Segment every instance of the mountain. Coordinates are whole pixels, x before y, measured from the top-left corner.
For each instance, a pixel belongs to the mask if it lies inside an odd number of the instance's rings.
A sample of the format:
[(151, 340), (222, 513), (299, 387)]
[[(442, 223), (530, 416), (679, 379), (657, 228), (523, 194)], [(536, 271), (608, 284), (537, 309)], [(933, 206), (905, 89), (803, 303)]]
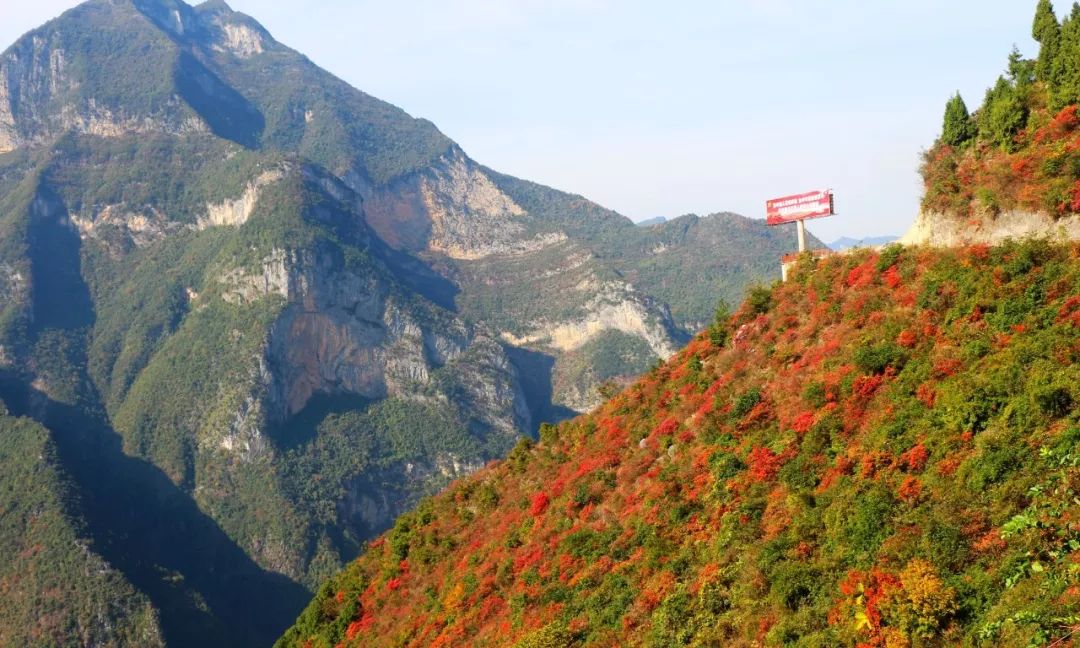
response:
[(639, 227), (649, 227), (665, 223), (668, 219), (663, 216), (658, 216), (640, 221), (636, 223)]
[(844, 236), (837, 239), (827, 244), (828, 248), (835, 251), (841, 251), (856, 247), (870, 247), (886, 245), (895, 241), (900, 237), (887, 235), (885, 236), (868, 237), (861, 239), (856, 239)]
[[(737, 300), (747, 285), (772, 280), (795, 235), (735, 215), (685, 216), (647, 229), (586, 199), (498, 173), (474, 161), (431, 123), (352, 88), (277, 41), (254, 20), (215, 0), (193, 7), (177, 0), (89, 0), (20, 39), (0, 55), (0, 401), (57, 452), (48, 469), (73, 497), (54, 496), (56, 512), (79, 542), (66, 544), (71, 565), (102, 560), (117, 601), (101, 614), (93, 578), (71, 591), (71, 623), (86, 627), (86, 643), (113, 641), (92, 623), (106, 624), (120, 637), (158, 637), (168, 645), (265, 645), (281, 633), (315, 588), (421, 497), (505, 454), (524, 434), (600, 404), (600, 394), (671, 355), (711, 318), (718, 299)], [(21, 619), (10, 617), (0, 634), (25, 630)], [(17, 525), (4, 529), (3, 546), (19, 542)]]
[(800, 261), (784, 284), (755, 290), (732, 317), (721, 316), (681, 352), (591, 414), (541, 430), (539, 443), (522, 440), (507, 457), (422, 502), (344, 571), (326, 583), (278, 646), (711, 646), (1069, 646), (1080, 614), (1079, 455), (1080, 427), (1080, 245), (1030, 241), (952, 249), (890, 247)]

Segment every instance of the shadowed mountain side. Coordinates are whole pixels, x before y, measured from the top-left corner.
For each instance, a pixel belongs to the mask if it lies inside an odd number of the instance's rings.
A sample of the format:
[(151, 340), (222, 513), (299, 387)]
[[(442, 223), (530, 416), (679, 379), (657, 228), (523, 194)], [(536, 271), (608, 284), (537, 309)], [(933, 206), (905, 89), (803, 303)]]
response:
[(562, 421), (577, 415), (574, 411), (554, 403), (552, 399), (554, 391), (552, 380), (552, 372), (555, 362), (553, 357), (537, 351), (505, 345), (504, 349), (520, 375), (523, 389), (530, 411), (534, 412), (533, 427), (529, 432), (535, 437), (541, 424)]
[(123, 454), (119, 437), (107, 424), (77, 408), (56, 402), (9, 374), (0, 374), (0, 395), (15, 415), (32, 418), (51, 430), (64, 468), (76, 484), (95, 550), (150, 598), (160, 615), (162, 630), (169, 645), (205, 646), (222, 645), (266, 645), (279, 635), (310, 597), (309, 591), (285, 577), (261, 569), (209, 518), (199, 510), (194, 501), (152, 463)]

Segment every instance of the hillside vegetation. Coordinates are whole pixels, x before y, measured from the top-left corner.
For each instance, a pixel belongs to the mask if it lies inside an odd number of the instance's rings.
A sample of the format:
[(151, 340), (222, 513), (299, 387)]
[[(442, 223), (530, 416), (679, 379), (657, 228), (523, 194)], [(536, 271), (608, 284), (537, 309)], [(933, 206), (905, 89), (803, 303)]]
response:
[(116, 647), (134, 645), (153, 647), (163, 645), (156, 612), (147, 597), (137, 591), (122, 574), (109, 566), (95, 551), (85, 531), (85, 524), (76, 511), (74, 490), (63, 470), (49, 432), (31, 420), (11, 417), (0, 400), (0, 435), (5, 441), (0, 447), (0, 555), (5, 556), (0, 566), (0, 594), (4, 599), (0, 611), (0, 646), (88, 646)]
[(1074, 3), (1071, 12), (1060, 23), (1049, 0), (1039, 0), (1031, 34), (1039, 44), (1038, 57), (1026, 60), (1015, 47), (1008, 59), (1007, 71), (987, 91), (981, 106), (971, 114), (959, 93), (948, 101), (941, 136), (925, 154), (922, 170), (926, 191), (921, 205), (925, 211), (961, 216), (984, 213), (995, 214), (1017, 210), (1061, 216), (1080, 213), (1080, 118), (1077, 113), (1080, 96), (1080, 4)]
[(1080, 247), (1029, 242), (951, 250), (889, 248), (800, 262), (788, 283), (754, 291), (733, 316), (723, 315), (677, 355), (591, 414), (541, 431), (539, 443), (522, 441), (509, 456), (423, 502), (322, 589), (278, 646), (686, 646), (1066, 646), (1080, 623), (1080, 414)]

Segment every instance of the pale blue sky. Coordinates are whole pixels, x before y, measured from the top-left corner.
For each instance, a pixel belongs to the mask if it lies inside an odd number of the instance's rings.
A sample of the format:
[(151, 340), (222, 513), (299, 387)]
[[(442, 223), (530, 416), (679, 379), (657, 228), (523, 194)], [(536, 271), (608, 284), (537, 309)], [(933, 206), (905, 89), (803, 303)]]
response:
[[(474, 158), (498, 170), (584, 195), (635, 219), (729, 210), (762, 218), (766, 198), (821, 187), (833, 187), (840, 216), (811, 222), (810, 229), (823, 238), (903, 233), (915, 215), (921, 188), (916, 171), (920, 153), (937, 135), (946, 98), (959, 89), (972, 109), (1002, 69), (1013, 42), (1029, 55), (1035, 50), (1029, 33), (1036, 0), (734, 0), (647, 2), (632, 0), (305, 0), (230, 0), (231, 7), (256, 17), (275, 37), (361, 89), (436, 123)], [(0, 0), (0, 50), (26, 31), (77, 3), (70, 0)]]

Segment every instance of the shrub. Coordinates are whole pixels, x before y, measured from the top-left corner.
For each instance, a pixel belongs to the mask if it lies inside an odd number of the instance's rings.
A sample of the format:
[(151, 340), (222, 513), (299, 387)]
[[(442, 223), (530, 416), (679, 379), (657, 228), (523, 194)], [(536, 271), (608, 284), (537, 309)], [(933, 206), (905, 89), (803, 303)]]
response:
[(853, 358), (856, 365), (864, 374), (883, 374), (888, 368), (898, 371), (902, 369), (907, 359), (907, 355), (903, 348), (894, 342), (883, 342), (878, 344), (860, 345), (856, 350)]
[(762, 286), (754, 286), (748, 293), (746, 301), (752, 313), (756, 315), (767, 314), (772, 307), (773, 303), (772, 291), (768, 287)]

